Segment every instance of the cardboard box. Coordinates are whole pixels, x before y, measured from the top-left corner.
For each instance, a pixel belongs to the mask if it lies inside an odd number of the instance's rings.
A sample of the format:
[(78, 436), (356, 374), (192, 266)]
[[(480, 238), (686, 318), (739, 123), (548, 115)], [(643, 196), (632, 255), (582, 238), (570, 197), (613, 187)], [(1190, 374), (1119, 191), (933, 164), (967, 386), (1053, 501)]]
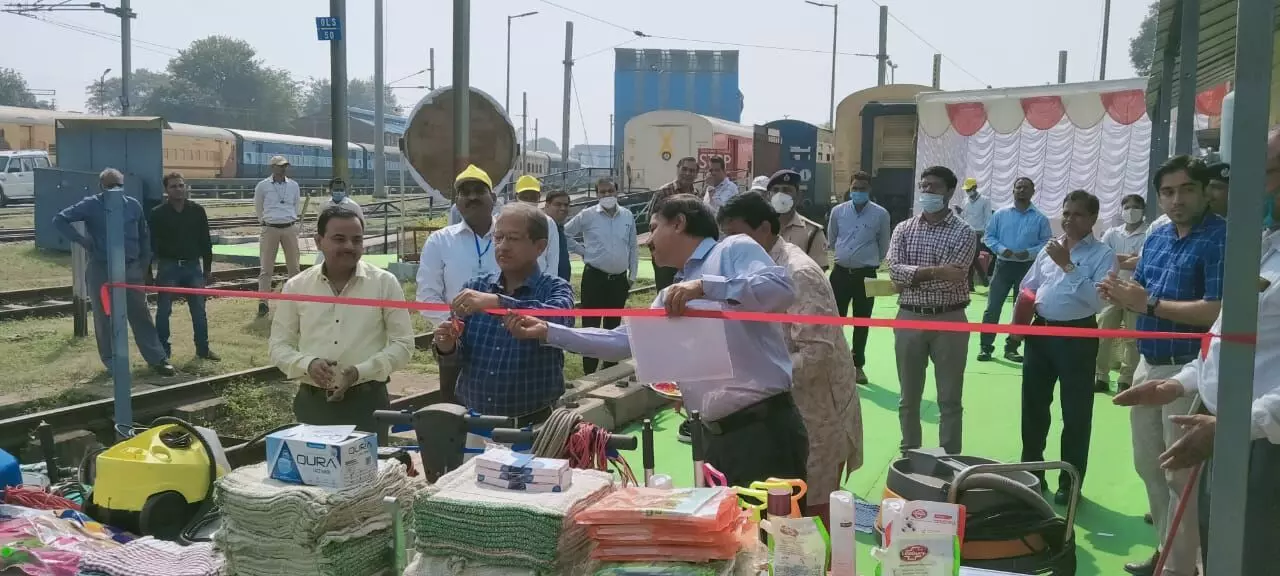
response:
[(318, 426), (300, 425), (266, 436), (266, 454), (271, 478), (284, 482), (336, 489), (344, 489), (374, 481), (378, 473), (376, 434), (357, 432), (351, 426)]

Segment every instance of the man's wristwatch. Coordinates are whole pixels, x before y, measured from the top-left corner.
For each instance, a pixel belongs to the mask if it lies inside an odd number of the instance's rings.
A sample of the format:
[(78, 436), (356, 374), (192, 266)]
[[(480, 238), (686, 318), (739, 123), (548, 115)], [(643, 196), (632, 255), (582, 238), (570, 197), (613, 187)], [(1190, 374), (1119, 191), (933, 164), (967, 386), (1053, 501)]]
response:
[(1074, 271), (1077, 267), (1074, 263), (1070, 262), (1060, 268), (1066, 273), (1070, 273)]
[(1145, 314), (1148, 316), (1155, 317), (1156, 316), (1155, 311), (1160, 301), (1160, 299), (1154, 295), (1149, 295), (1146, 306), (1146, 310)]

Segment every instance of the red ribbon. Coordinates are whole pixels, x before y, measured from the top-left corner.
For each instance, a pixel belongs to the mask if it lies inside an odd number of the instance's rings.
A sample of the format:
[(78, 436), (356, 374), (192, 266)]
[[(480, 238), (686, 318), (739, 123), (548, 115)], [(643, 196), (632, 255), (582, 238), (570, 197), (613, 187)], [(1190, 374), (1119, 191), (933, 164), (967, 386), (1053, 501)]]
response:
[[(687, 309), (683, 316), (742, 321), (887, 328), (947, 332), (972, 332), (1037, 336), (1097, 338), (1186, 339), (1201, 340), (1201, 355), (1207, 353), (1210, 340), (1215, 337), (1238, 342), (1255, 343), (1256, 334), (1218, 335), (1206, 333), (1157, 332), (1131, 330), (937, 321), (844, 317), (825, 315), (805, 315), (724, 310), (718, 311)], [(111, 315), (109, 289), (117, 287), (126, 289), (177, 294), (264, 300), (275, 300), (439, 312), (451, 312), (449, 304), (344, 297), (217, 289), (149, 286), (120, 283), (107, 283), (102, 286), (100, 297), (106, 314)], [(662, 308), (621, 309), (490, 310), (486, 312), (502, 315), (511, 312), (538, 317), (621, 317), (658, 318), (668, 316)]]

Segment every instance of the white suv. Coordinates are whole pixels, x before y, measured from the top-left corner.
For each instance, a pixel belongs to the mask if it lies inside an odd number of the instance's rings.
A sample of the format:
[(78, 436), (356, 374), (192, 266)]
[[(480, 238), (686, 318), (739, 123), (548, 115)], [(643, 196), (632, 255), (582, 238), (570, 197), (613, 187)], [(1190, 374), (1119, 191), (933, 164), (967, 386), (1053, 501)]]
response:
[(16, 151), (0, 151), (0, 207), (14, 200), (34, 200), (34, 169), (39, 168), (50, 168), (51, 164), (47, 152), (36, 150), (20, 150)]

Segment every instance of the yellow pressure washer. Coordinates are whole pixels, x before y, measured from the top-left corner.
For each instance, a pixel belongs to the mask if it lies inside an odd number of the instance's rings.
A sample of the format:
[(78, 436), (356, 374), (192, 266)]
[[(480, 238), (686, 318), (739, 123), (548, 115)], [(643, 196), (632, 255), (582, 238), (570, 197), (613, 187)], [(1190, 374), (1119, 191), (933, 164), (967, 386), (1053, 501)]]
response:
[(150, 427), (104, 450), (86, 456), (92, 466), (82, 466), (83, 482), (93, 486), (92, 497), (85, 504), (85, 512), (96, 520), (137, 534), (186, 543), (199, 540), (194, 533), (213, 510), (213, 483), (227, 472), (219, 467), (212, 448), (204, 441), (194, 425), (173, 417), (156, 418)]

